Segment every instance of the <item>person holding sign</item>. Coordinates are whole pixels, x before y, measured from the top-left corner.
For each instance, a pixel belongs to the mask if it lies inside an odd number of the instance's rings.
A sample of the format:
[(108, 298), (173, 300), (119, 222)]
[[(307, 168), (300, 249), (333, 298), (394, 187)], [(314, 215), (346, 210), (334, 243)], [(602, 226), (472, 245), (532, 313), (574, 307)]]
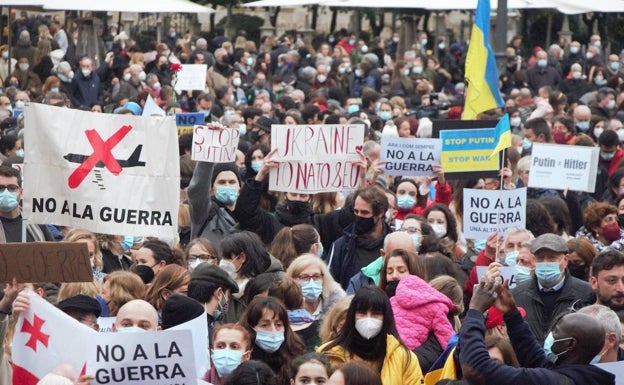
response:
[(436, 193), (434, 202), (428, 202), (430, 179), (426, 177), (418, 183), (412, 179), (402, 179), (396, 182), (397, 210), (397, 215), (395, 219), (400, 221), (404, 220), (405, 216), (409, 214), (423, 215), (425, 209), (435, 203), (441, 203), (448, 206), (451, 202), (452, 194), (450, 184), (446, 183), (444, 173), (444, 169), (439, 165), (434, 165), (433, 167), (437, 177), (437, 182), (435, 186)]

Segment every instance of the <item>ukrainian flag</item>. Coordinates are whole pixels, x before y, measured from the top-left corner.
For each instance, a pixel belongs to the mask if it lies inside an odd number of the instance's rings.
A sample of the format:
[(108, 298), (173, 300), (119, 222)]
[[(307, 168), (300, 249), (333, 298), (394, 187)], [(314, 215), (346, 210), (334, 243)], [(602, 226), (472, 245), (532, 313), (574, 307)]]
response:
[(490, 154), (489, 158), (491, 158), (497, 154), (498, 152), (510, 147), (511, 147), (511, 140), (510, 123), (508, 114), (505, 114), (499, 121), (496, 126), (495, 130), (495, 134), (496, 146), (492, 153)]
[(474, 120), (479, 113), (492, 109), (503, 106), (504, 102), (500, 93), (498, 82), (498, 73), (494, 54), (489, 43), (490, 19), (490, 0), (479, 0), (475, 14), (475, 22), (472, 29), (468, 52), (466, 59), (466, 66), (465, 77), (467, 81), (467, 88), (466, 99), (462, 116), (462, 120)]

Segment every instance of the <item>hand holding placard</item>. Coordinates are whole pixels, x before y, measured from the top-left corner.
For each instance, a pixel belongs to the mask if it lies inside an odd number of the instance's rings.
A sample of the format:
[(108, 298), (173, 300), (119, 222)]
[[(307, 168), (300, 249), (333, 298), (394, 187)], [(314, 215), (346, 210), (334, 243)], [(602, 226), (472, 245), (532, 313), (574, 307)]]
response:
[(256, 175), (255, 180), (258, 181), (263, 181), (269, 174), (271, 170), (277, 168), (279, 165), (279, 160), (275, 159), (275, 155), (279, 148), (275, 148), (268, 153), (264, 158), (261, 168)]

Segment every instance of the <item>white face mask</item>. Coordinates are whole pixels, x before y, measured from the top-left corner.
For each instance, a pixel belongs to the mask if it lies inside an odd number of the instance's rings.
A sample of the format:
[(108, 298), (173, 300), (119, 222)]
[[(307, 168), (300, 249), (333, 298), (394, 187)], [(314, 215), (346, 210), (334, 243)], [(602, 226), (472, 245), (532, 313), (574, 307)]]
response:
[(84, 77), (88, 77), (91, 73), (91, 70), (87, 69), (82, 69), (81, 71)]
[(125, 75), (124, 73), (123, 80), (127, 82), (131, 79), (131, 75), (130, 73), (126, 73)]
[(188, 266), (189, 271), (193, 271), (199, 264), (203, 262), (201, 259), (197, 258), (196, 259), (189, 263)]
[(235, 78), (232, 80), (232, 84), (236, 87), (239, 87), (241, 84), (241, 79), (239, 78)]
[(510, 117), (510, 122), (511, 126), (516, 127), (520, 126), (521, 122), (521, 118), (519, 117), (512, 117), (511, 119)]
[(161, 88), (161, 84), (158, 82), (157, 82), (153, 84), (152, 89), (157, 90), (159, 90)]
[(129, 327), (118, 328), (117, 331), (119, 333), (127, 333), (139, 332), (143, 332), (147, 331), (137, 326), (131, 326)]
[(447, 232), (446, 226), (440, 224), (434, 223), (436, 224), (432, 224), (431, 226), (434, 232), (438, 237), (439, 238), (441, 238), (445, 236)]
[(146, 75), (144, 71), (142, 71), (139, 75), (139, 79), (142, 81), (144, 81), (146, 79)]
[(359, 334), (366, 339), (370, 339), (377, 336), (380, 332), (383, 325), (383, 321), (378, 319), (369, 317), (365, 317), (355, 321), (355, 327)]
[(236, 267), (235, 266), (232, 262), (228, 260), (222, 259), (219, 264), (219, 267), (226, 271), (231, 278), (235, 280), (238, 276)]

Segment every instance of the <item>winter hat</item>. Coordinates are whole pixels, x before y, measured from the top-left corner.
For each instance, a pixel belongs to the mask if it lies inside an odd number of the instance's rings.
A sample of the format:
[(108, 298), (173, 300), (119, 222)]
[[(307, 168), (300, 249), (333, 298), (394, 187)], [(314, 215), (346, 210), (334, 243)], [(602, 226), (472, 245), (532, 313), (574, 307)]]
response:
[(161, 311), (161, 323), (162, 329), (168, 329), (194, 319), (203, 314), (205, 310), (201, 303), (185, 295), (177, 294), (173, 294), (165, 301)]

